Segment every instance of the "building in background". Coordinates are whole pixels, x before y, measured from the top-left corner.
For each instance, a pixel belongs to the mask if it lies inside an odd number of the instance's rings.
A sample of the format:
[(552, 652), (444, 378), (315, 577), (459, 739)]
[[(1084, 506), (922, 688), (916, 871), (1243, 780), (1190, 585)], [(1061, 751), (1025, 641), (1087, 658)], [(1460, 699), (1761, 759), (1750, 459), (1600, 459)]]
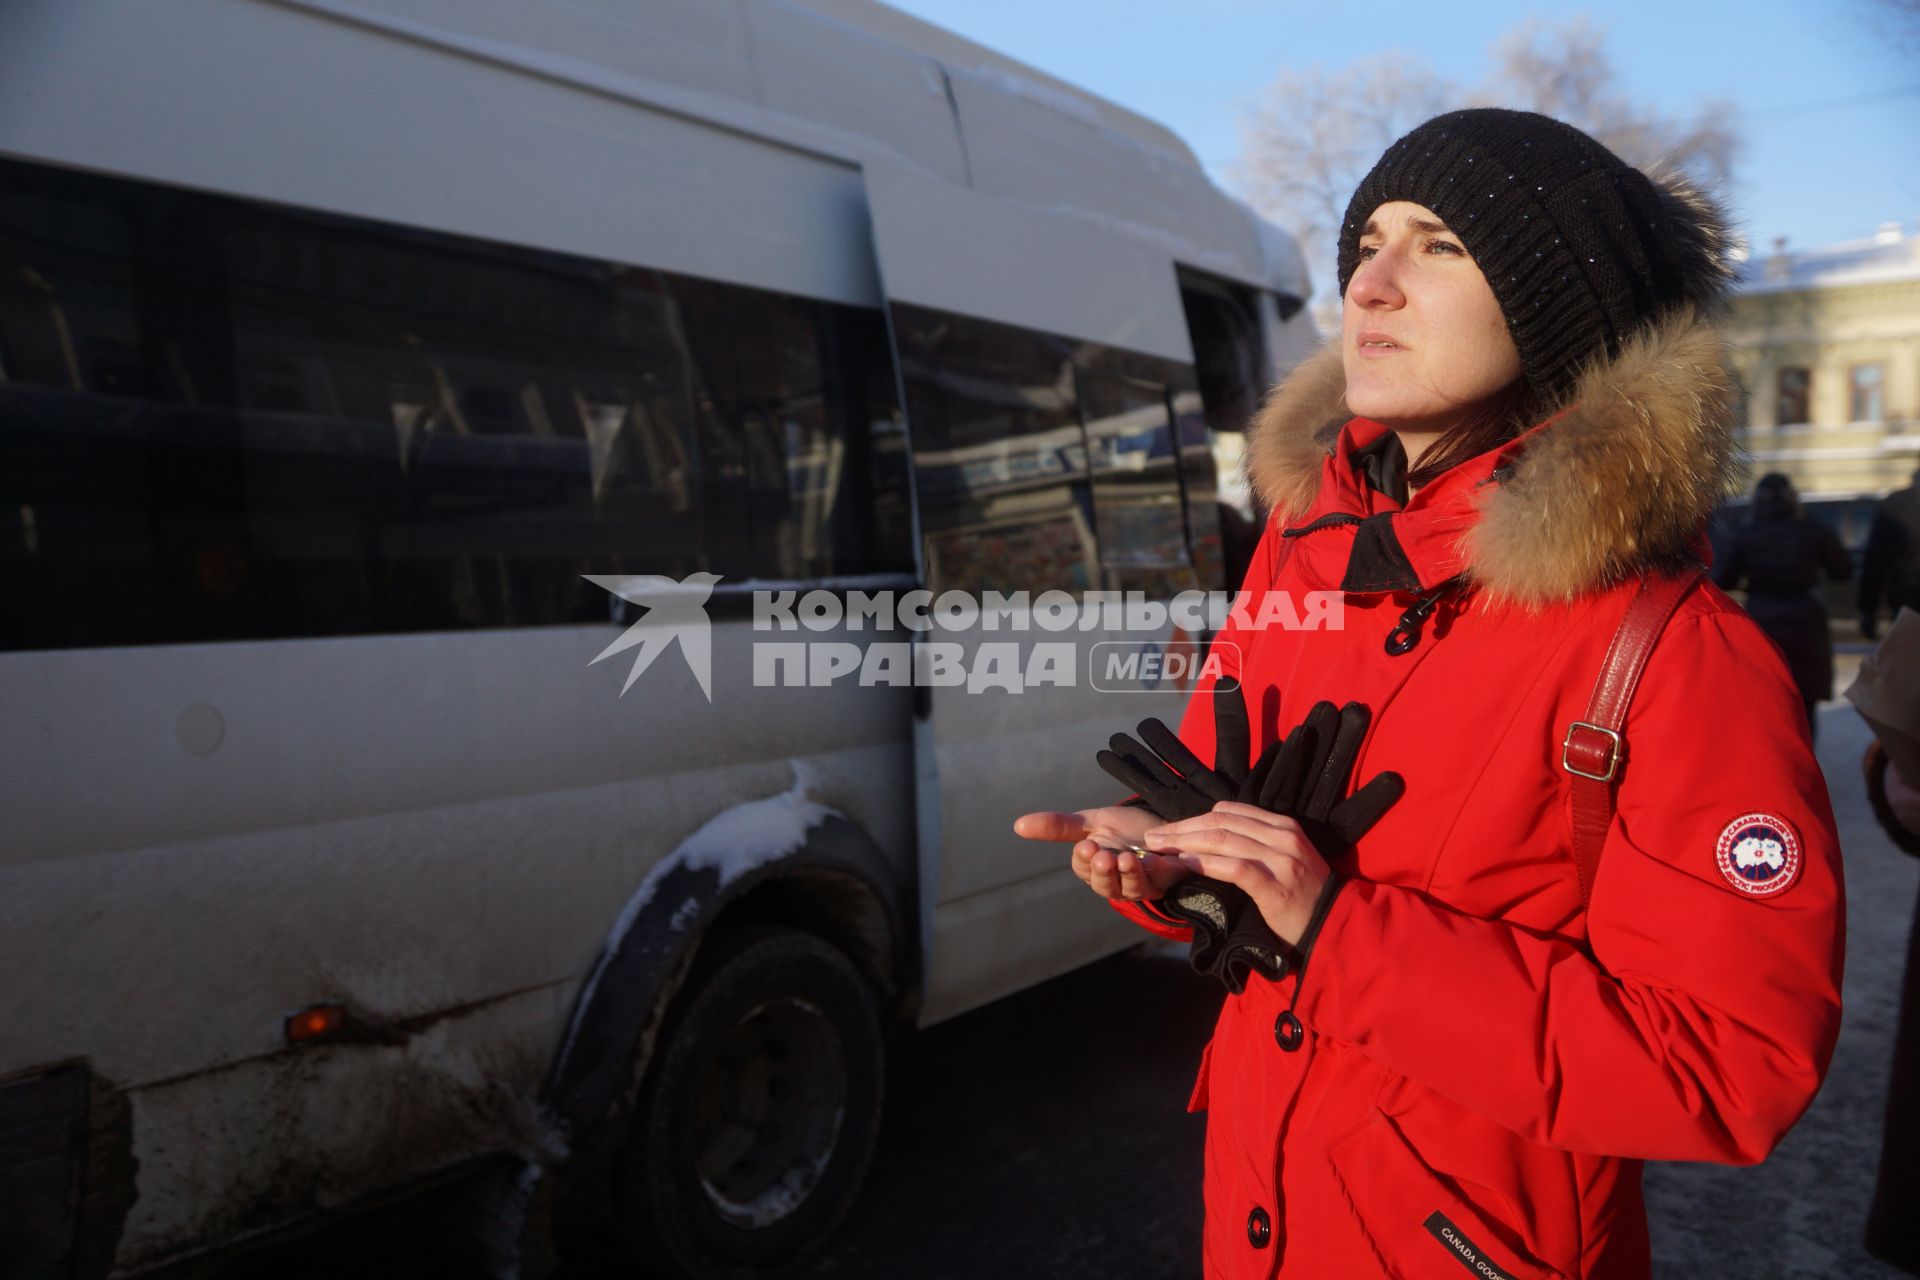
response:
[(1872, 238), (1792, 253), (1778, 240), (1774, 252), (1743, 262), (1726, 328), (1742, 393), (1742, 420), (1754, 478), (1769, 471), (1784, 471), (1807, 498), (1827, 502), (1878, 496), (1906, 484), (1920, 461), (1920, 238), (1889, 222)]

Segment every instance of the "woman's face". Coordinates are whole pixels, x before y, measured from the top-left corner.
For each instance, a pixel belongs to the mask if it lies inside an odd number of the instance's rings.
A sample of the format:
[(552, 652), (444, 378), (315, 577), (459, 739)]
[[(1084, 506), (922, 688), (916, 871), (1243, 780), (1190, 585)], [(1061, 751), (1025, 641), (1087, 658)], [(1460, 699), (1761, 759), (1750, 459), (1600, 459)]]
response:
[(1359, 263), (1350, 279), (1343, 304), (1342, 347), (1347, 406), (1354, 414), (1381, 422), (1402, 434), (1432, 438), (1461, 420), (1473, 406), (1515, 382), (1523, 368), (1498, 303), (1478, 265), (1433, 211), (1411, 202), (1388, 202), (1375, 209), (1359, 234)]

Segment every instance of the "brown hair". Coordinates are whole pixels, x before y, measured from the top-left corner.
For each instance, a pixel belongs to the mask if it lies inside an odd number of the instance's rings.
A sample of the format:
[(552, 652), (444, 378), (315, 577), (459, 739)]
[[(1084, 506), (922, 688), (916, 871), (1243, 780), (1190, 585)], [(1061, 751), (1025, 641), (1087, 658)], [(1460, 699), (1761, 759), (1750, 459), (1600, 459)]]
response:
[(1525, 377), (1520, 377), (1476, 406), (1464, 419), (1439, 437), (1405, 477), (1410, 490), (1422, 487), (1456, 465), (1513, 439), (1535, 424), (1544, 409), (1543, 401), (1530, 387)]

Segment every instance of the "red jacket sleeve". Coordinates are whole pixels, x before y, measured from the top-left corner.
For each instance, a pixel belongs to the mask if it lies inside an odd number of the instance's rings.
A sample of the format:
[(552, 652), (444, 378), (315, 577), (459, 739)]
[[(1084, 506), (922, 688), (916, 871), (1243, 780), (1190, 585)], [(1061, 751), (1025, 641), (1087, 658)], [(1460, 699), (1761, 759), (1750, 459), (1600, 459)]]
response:
[[(1211, 693), (1219, 677), (1230, 676), (1240, 680), (1244, 668), (1247, 646), (1253, 637), (1231, 614), (1214, 639), (1209, 652), (1218, 662), (1209, 662), (1185, 706), (1178, 736), (1203, 762), (1213, 760), (1215, 735)], [(1255, 601), (1270, 587), (1277, 574), (1278, 521), (1270, 517), (1252, 557), (1241, 591), (1253, 593)], [(1169, 922), (1134, 903), (1110, 899), (1112, 907), (1137, 924), (1163, 937), (1184, 941), (1191, 937), (1191, 925)], [(1259, 615), (1257, 602), (1246, 611), (1250, 617)]]
[[(1651, 657), (1628, 724), (1629, 761), (1587, 915), (1590, 954), (1567, 940), (1456, 912), (1414, 890), (1356, 881), (1339, 894), (1314, 950), (1296, 1011), (1313, 1031), (1348, 1041), (1387, 1067), (1533, 1140), (1564, 1150), (1629, 1157), (1747, 1163), (1762, 1160), (1812, 1101), (1829, 1063), (1839, 1028), (1845, 910), (1837, 838), (1823, 779), (1805, 743), (1797, 697), (1759, 631), (1743, 615), (1713, 614), (1675, 621)], [(1742, 892), (1719, 867), (1718, 851), (1734, 821), (1757, 811), (1789, 823), (1800, 841), (1798, 878), (1772, 897)]]

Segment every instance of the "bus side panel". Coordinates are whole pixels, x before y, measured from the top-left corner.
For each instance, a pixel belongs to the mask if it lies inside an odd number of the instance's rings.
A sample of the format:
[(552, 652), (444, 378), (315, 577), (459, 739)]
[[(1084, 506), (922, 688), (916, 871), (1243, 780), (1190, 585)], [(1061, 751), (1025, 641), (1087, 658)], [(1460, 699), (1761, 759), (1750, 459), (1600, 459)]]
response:
[(507, 996), (387, 1033), (390, 1043), (337, 1043), (245, 1061), (132, 1091), (134, 1154), (141, 1166), (140, 1193), (125, 1228), (117, 1269), (129, 1273), (222, 1243), (238, 1242), (316, 1211), (335, 1209), (450, 1168), (466, 1158), (504, 1150), (536, 1161), (560, 1156), (565, 1145), (530, 1101), (565, 1008), (567, 987), (563, 984)]
[[(751, 624), (714, 624), (711, 706), (679, 653), (670, 648), (620, 697), (630, 662), (589, 663), (620, 631), (602, 627), (0, 655), (0, 701), (14, 708), (1, 743), (0, 806), (20, 821), (0, 881), (0, 1077), (76, 1057), (133, 1100), (140, 1195), (121, 1245), (124, 1263), (147, 1262), (397, 1186), (484, 1150), (542, 1153), (533, 1104), (583, 980), (632, 893), (655, 863), (716, 813), (789, 788), (803, 761), (817, 801), (843, 814), (889, 853), (903, 886), (911, 884), (910, 690), (754, 687)], [(350, 1015), (345, 1042), (288, 1049), (287, 1015), (318, 1003), (342, 1003)]]
[[(0, 7), (0, 153), (664, 269), (866, 306), (880, 304), (857, 167), (539, 76), (509, 73), (487, 61), (272, 3), (188, 0), (155, 8), (23, 0)], [(716, 91), (740, 88), (722, 76)]]

